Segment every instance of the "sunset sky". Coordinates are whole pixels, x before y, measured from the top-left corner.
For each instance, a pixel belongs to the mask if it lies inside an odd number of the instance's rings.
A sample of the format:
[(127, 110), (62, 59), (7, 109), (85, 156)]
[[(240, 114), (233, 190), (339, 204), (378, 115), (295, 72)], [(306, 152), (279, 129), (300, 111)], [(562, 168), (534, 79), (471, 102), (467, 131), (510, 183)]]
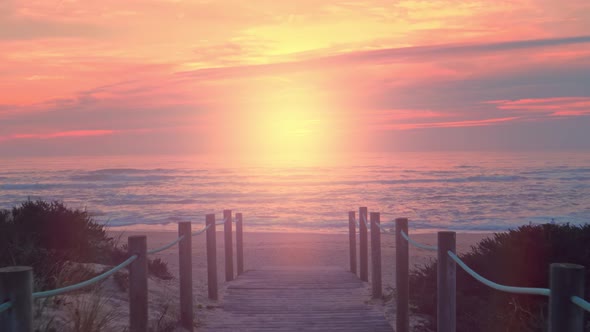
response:
[(237, 0), (198, 1), (164, 0), (38, 1), (0, 0), (0, 156), (147, 154), (257, 153), (271, 155), (285, 152), (310, 153), (377, 151), (590, 149), (590, 0), (403, 1)]

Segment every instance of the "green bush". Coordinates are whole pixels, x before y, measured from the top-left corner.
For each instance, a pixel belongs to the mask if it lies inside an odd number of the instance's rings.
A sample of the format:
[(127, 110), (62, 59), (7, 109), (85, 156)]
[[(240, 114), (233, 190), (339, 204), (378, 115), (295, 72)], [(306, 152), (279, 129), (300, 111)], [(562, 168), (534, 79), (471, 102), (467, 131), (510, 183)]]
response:
[[(26, 265), (34, 268), (36, 280), (36, 289), (50, 289), (56, 287), (56, 280), (65, 263), (69, 261), (84, 263), (97, 263), (109, 265), (115, 265), (125, 260), (129, 256), (125, 248), (116, 246), (114, 240), (106, 234), (105, 225), (97, 224), (86, 210), (70, 209), (61, 202), (56, 201), (48, 202), (40, 200), (34, 201), (29, 200), (9, 210), (4, 209), (0, 211), (0, 266)], [(169, 275), (166, 264), (158, 260), (155, 264), (158, 277)]]
[(101, 247), (108, 244), (110, 240), (106, 235), (104, 227), (93, 222), (87, 211), (69, 209), (61, 202), (27, 201), (9, 211), (4, 209), (0, 214), (0, 238), (11, 245), (3, 248), (2, 253), (7, 254), (9, 259), (17, 248), (42, 248), (66, 259), (82, 261), (96, 257)]
[[(544, 224), (523, 226), (504, 233), (497, 233), (472, 247), (469, 253), (459, 256), (466, 264), (484, 277), (498, 283), (513, 286), (549, 288), (549, 264), (554, 263), (573, 263), (586, 266), (586, 298), (590, 298), (590, 225), (577, 226), (569, 224)], [(548, 298), (542, 296), (510, 294), (494, 290), (478, 282), (457, 266), (457, 331), (543, 331), (547, 330)], [(436, 316), (436, 261), (412, 271), (410, 277), (410, 288), (411, 300), (417, 312)], [(590, 324), (586, 314), (586, 325)]]
[(167, 267), (167, 264), (159, 258), (155, 258), (157, 259), (149, 260), (148, 263), (148, 271), (154, 276), (164, 280), (169, 280), (173, 278)]

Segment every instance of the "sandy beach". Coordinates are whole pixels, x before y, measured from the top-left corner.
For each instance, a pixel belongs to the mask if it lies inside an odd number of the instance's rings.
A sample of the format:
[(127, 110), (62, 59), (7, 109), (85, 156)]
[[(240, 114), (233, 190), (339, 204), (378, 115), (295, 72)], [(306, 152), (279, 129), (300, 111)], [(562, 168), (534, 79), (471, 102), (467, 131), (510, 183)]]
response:
[[(270, 266), (284, 265), (295, 266), (334, 266), (349, 270), (348, 234), (291, 233), (244, 232), (244, 257), (246, 270), (257, 269)], [(207, 324), (208, 319), (213, 318), (215, 309), (223, 303), (223, 292), (225, 284), (223, 232), (217, 232), (217, 255), (220, 296), (220, 301), (211, 301), (207, 300), (205, 236), (201, 235), (193, 237), (193, 275), (194, 299), (198, 324)], [(167, 310), (173, 314), (178, 305), (178, 248), (174, 247), (151, 257), (164, 259), (175, 278), (169, 281), (161, 281), (151, 278), (149, 287), (150, 317), (157, 320), (164, 304), (169, 303)], [(395, 283), (395, 242), (393, 234), (382, 234), (383, 289), (385, 293), (390, 292)], [(124, 243), (129, 235), (145, 234), (148, 238), (148, 248), (155, 248), (171, 242), (178, 235), (174, 232), (158, 231), (141, 232), (137, 231), (111, 232), (112, 236), (120, 238), (120, 242)], [(489, 234), (462, 233), (457, 235), (457, 249), (459, 253), (468, 251), (470, 247)], [(410, 262), (411, 268), (428, 262), (436, 257), (436, 252), (410, 247)], [(394, 300), (383, 304), (379, 301), (369, 301), (384, 312), (389, 321), (394, 324)], [(436, 233), (431, 234), (416, 234), (411, 237), (423, 244), (436, 244)], [(125, 307), (122, 303), (119, 307), (120, 318), (116, 325), (123, 327), (126, 321)], [(117, 297), (124, 303), (126, 294), (122, 293)], [(367, 282), (367, 300), (370, 300), (369, 286)]]

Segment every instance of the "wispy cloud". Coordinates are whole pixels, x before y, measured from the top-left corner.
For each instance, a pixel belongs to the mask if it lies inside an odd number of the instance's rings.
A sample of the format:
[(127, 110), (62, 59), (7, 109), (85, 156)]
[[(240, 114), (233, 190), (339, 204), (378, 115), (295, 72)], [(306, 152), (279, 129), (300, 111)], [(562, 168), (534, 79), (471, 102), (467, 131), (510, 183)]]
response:
[(499, 110), (517, 111), (530, 112), (545, 113), (551, 116), (573, 116), (590, 115), (590, 97), (555, 97), (553, 98), (538, 98), (511, 100), (503, 100), (491, 101), (488, 103), (496, 105)]
[(283, 73), (313, 70), (320, 68), (357, 65), (365, 63), (374, 65), (382, 63), (409, 61), (439, 60), (443, 57), (460, 59), (470, 55), (488, 55), (492, 53), (522, 50), (529, 50), (590, 43), (590, 36), (578, 36), (573, 37), (508, 41), (503, 42), (483, 43), (446, 44), (382, 49), (363, 51), (354, 51), (340, 54), (325, 56), (319, 56), (293, 61), (254, 65), (231, 66), (225, 67), (200, 69), (175, 73), (176, 75), (183, 78), (216, 80), (221, 79), (245, 77), (260, 75), (275, 75)]
[(111, 135), (117, 132), (113, 130), (73, 130), (71, 131), (66, 131), (46, 133), (38, 134), (40, 133), (30, 134), (14, 134), (7, 136), (0, 136), (0, 141), (12, 140), (19, 139), (45, 139), (64, 138), (85, 137), (100, 136)]
[(466, 55), (479, 54), (489, 54), (497, 52), (504, 52), (518, 50), (530, 50), (568, 45), (583, 44), (590, 43), (590, 36), (579, 36), (560, 38), (534, 39), (528, 40), (516, 40), (486, 43), (474, 43), (448, 44), (395, 48), (356, 52), (330, 57), (328, 59), (348, 61), (368, 61), (372, 62), (381, 60), (385, 61), (413, 59), (418, 58), (426, 58), (433, 59), (441, 56), (450, 57), (461, 57)]
[(504, 117), (502, 118), (496, 118), (476, 120), (446, 121), (448, 122), (431, 122), (401, 123), (397, 123), (385, 124), (380, 126), (376, 126), (377, 129), (384, 130), (406, 130), (417, 129), (440, 128), (449, 128), (470, 127), (489, 126), (502, 123), (514, 121), (519, 119), (519, 117)]

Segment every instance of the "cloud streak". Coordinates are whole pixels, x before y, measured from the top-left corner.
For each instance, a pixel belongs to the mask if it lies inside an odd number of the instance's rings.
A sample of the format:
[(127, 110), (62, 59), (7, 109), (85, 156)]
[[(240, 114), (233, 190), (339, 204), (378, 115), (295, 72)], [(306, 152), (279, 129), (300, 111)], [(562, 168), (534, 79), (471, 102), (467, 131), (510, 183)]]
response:
[(445, 122), (435, 122), (413, 123), (387, 124), (374, 127), (380, 130), (409, 130), (418, 129), (441, 128), (449, 128), (472, 127), (489, 126), (507, 122), (511, 122), (519, 119), (519, 117), (505, 117), (503, 118), (496, 118), (476, 120), (449, 121)]
[(71, 138), (88, 137), (101, 136), (112, 135), (117, 132), (113, 130), (73, 130), (71, 131), (65, 131), (48, 133), (40, 134), (14, 134), (7, 136), (0, 136), (0, 141), (14, 140), (21, 139), (43, 139), (66, 138)]
[(530, 112), (545, 113), (551, 116), (575, 116), (590, 115), (590, 97), (557, 97), (553, 98), (520, 99), (516, 100), (504, 100), (492, 101), (488, 103), (496, 105), (499, 110)]
[(314, 70), (318, 68), (347, 66), (351, 65), (385, 63), (405, 61), (412, 61), (437, 60), (443, 57), (461, 58), (470, 55), (488, 55), (492, 53), (497, 53), (524, 50), (531, 50), (569, 45), (590, 44), (590, 36), (576, 36), (574, 37), (556, 38), (512, 41), (488, 43), (449, 44), (394, 48), (365, 51), (356, 51), (334, 55), (316, 57), (294, 61), (255, 65), (232, 66), (216, 68), (207, 68), (175, 73), (178, 77), (186, 79), (203, 79), (212, 80), (255, 76), (256, 75), (274, 75), (291, 72)]

